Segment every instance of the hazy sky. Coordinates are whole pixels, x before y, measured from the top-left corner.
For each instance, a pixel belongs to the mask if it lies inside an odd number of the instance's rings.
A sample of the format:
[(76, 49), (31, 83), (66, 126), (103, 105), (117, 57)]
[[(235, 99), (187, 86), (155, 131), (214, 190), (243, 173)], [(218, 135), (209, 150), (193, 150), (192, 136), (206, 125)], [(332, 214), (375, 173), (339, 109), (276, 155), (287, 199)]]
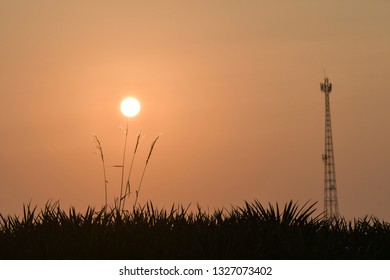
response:
[(169, 207), (174, 203), (199, 205), (211, 209), (232, 205), (243, 205), (244, 200), (285, 204), (288, 200), (318, 202), (319, 212), (323, 209), (324, 98), (319, 85), (324, 79), (324, 69), (333, 85), (331, 108), (339, 207), (341, 214), (348, 218), (374, 215), (390, 221), (390, 109), (390, 16), (390, 2), (385, 0), (311, 1), (68, 1), (0, 1), (0, 211), (3, 215), (21, 211), (24, 202), (42, 207), (48, 199), (59, 200), (62, 206), (74, 205), (82, 211), (90, 204), (100, 208), (104, 203), (103, 173), (99, 156), (91, 143), (93, 133), (99, 137), (106, 157), (109, 201), (119, 195), (120, 169), (111, 166), (120, 164), (124, 141), (123, 127), (127, 121), (118, 108), (125, 96), (136, 96), (143, 106), (140, 115), (130, 120), (128, 160), (138, 132), (142, 130), (144, 134), (131, 179), (133, 186), (137, 186), (151, 142), (160, 134), (142, 185), (140, 203), (150, 200), (159, 207)]

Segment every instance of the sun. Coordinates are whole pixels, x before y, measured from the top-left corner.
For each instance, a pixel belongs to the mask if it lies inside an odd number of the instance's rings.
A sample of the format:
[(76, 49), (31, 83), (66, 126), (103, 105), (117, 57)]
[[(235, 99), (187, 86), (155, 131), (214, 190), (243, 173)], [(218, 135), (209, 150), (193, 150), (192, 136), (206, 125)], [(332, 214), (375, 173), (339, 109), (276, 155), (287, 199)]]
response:
[(122, 114), (126, 116), (127, 117), (135, 117), (140, 112), (141, 106), (139, 102), (136, 98), (130, 97), (126, 97), (121, 103), (120, 107)]

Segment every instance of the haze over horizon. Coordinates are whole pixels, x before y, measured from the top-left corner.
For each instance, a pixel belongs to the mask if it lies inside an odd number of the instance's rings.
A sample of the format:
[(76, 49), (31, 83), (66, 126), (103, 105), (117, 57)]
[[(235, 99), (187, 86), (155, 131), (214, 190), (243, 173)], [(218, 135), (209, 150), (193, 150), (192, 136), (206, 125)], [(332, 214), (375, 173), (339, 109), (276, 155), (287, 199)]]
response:
[(157, 207), (170, 207), (174, 202), (185, 205), (198, 203), (206, 209), (228, 207), (257, 199), (264, 203), (297, 201), (301, 204), (318, 201), (318, 212), (323, 211), (323, 200), (324, 96), (320, 89), (325, 70), (332, 84), (331, 107), (336, 173), (340, 214), (350, 219), (370, 215), (390, 221), (390, 206), (388, 199), (390, 192), (390, 109), (390, 84), (388, 79), (390, 66), (390, 2), (357, 0), (316, 2), (307, 0), (297, 1), (126, 1), (107, 2), (102, 1), (0, 1), (0, 159), (0, 214), (20, 213), (24, 202), (42, 207), (49, 199), (58, 200), (64, 208), (73, 205), (81, 211), (90, 205), (98, 207), (104, 204), (104, 185), (100, 159), (91, 143), (92, 135), (96, 134), (101, 141), (106, 159), (109, 202), (119, 195), (120, 170), (111, 166), (120, 164), (123, 150), (125, 118), (118, 107), (125, 96), (134, 96), (141, 102), (141, 113), (129, 121), (128, 161), (138, 132), (142, 130), (144, 135), (134, 164), (133, 183), (137, 186), (151, 142), (160, 134), (143, 182), (140, 202), (152, 201)]

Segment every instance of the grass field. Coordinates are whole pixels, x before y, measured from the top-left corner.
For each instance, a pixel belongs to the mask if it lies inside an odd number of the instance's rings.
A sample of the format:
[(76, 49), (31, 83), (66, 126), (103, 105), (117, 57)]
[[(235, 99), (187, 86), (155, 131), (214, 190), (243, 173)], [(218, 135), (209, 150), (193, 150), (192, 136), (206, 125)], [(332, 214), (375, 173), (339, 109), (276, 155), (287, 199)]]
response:
[(78, 213), (74, 208), (64, 211), (58, 203), (49, 203), (40, 211), (28, 205), (24, 206), (24, 217), (9, 216), (5, 217), (0, 214), (0, 259), (7, 259), (390, 259), (390, 224), (371, 217), (348, 221), (342, 219), (330, 221), (319, 216), (314, 218), (315, 204), (301, 207), (291, 201), (281, 208), (277, 205), (264, 207), (257, 201), (251, 203), (246, 203), (241, 207), (234, 207), (207, 213), (199, 207), (197, 211), (189, 212), (187, 208), (180, 206), (158, 210), (150, 202), (142, 207), (134, 208), (131, 212), (114, 209), (106, 209), (96, 210), (89, 207), (85, 213)]

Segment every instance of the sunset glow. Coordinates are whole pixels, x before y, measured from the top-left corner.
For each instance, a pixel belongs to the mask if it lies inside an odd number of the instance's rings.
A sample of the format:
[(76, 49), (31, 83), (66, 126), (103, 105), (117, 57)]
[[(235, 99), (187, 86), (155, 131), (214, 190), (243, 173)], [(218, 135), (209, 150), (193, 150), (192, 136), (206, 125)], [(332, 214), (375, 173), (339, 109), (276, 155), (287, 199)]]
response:
[[(151, 144), (157, 135), (163, 135), (146, 174), (139, 203), (150, 201), (159, 208), (180, 204), (196, 208), (196, 203), (207, 209), (228, 207), (256, 199), (265, 204), (277, 202), (281, 205), (288, 201), (317, 201), (318, 214), (324, 207), (324, 95), (319, 88), (324, 79), (324, 68), (333, 86), (331, 96), (332, 129), (337, 173), (337, 191), (340, 213), (347, 218), (361, 217), (373, 215), (390, 221), (390, 150), (388, 146), (390, 139), (390, 79), (390, 1), (337, 0), (323, 1), (228, 1), (224, 0), (204, 1), (33, 1), (21, 0), (16, 1), (0, 1), (0, 214), (23, 214), (22, 204), (30, 202), (40, 208), (50, 199), (58, 200), (65, 209), (71, 205), (79, 209), (105, 204), (102, 165), (94, 147), (90, 147), (91, 134), (96, 134), (101, 142), (107, 169), (107, 199), (110, 206), (119, 197), (122, 183), (125, 190), (128, 170), (134, 157), (130, 200), (134, 198)], [(139, 131), (143, 131), (135, 158), (133, 154)], [(123, 124), (129, 127), (127, 142), (123, 138)], [(120, 167), (126, 150), (124, 180)]]

